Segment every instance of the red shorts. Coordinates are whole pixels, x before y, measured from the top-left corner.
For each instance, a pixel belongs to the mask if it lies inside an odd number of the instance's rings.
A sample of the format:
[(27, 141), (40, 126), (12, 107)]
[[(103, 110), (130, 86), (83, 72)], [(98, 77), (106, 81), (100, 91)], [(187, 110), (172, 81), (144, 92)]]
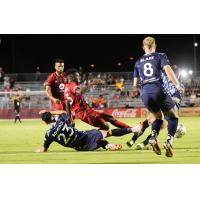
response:
[(100, 113), (97, 112), (93, 110), (89, 110), (91, 111), (80, 112), (76, 113), (76, 115), (79, 119), (92, 126), (97, 127), (103, 130), (108, 130), (108, 126), (106, 125), (106, 121), (101, 117)]
[(52, 106), (55, 111), (61, 110), (65, 110), (65, 103), (60, 101), (60, 104), (55, 103), (57, 102), (52, 102)]

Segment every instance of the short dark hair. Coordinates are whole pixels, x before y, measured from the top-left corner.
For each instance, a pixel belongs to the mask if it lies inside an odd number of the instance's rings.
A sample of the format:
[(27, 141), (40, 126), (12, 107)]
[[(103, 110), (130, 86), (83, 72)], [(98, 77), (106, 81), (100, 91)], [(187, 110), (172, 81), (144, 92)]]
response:
[(68, 75), (73, 74), (78, 72), (79, 71), (75, 68), (70, 68), (66, 71), (66, 75)]
[(44, 113), (43, 113), (41, 117), (43, 121), (47, 123), (51, 123), (52, 121), (52, 114), (50, 112), (46, 112)]
[(64, 63), (64, 59), (60, 58), (56, 58), (58, 59), (55, 59), (55, 63)]

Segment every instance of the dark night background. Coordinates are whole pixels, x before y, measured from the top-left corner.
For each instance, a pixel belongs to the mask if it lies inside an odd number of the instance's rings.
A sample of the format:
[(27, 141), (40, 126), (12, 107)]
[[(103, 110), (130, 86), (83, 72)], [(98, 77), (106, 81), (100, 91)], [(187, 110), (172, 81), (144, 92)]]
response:
[[(107, 34), (97, 35), (86, 35), (82, 34), (78, 35), (71, 35), (67, 34), (63, 35), (23, 35), (0, 35), (0, 65), (6, 73), (30, 73), (35, 72), (36, 67), (39, 66), (42, 73), (53, 71), (53, 67), (55, 58), (60, 57), (65, 59), (65, 68), (70, 67), (77, 67), (82, 66), (85, 71), (132, 71), (134, 63), (138, 57), (143, 54), (141, 47), (143, 38), (147, 36), (151, 36), (155, 37), (157, 44), (157, 51), (164, 52), (168, 55), (172, 65), (177, 65), (180, 67), (185, 67), (193, 69), (194, 65), (194, 39), (199, 45), (200, 35), (175, 35), (171, 34), (165, 35), (155, 35), (151, 34), (147, 35), (140, 34), (142, 35), (127, 34), (119, 35), (120, 34), (112, 35)], [(197, 58), (200, 58), (198, 47), (196, 47), (197, 63), (197, 70), (199, 62)], [(92, 63), (96, 66), (93, 68), (89, 67)], [(123, 65), (117, 66), (118, 61)], [(135, 58), (132, 60), (128, 59), (131, 57)]]

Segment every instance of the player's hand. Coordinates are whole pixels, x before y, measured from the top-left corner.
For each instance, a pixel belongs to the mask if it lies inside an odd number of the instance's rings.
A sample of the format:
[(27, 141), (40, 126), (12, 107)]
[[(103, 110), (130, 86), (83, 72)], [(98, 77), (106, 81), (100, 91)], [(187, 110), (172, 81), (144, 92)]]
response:
[(48, 111), (46, 110), (41, 110), (40, 112), (39, 110), (39, 115), (40, 115), (44, 113)]
[(37, 149), (33, 152), (37, 153), (41, 153), (45, 152), (43, 147)]
[(55, 98), (54, 101), (56, 104), (60, 104), (60, 100)]

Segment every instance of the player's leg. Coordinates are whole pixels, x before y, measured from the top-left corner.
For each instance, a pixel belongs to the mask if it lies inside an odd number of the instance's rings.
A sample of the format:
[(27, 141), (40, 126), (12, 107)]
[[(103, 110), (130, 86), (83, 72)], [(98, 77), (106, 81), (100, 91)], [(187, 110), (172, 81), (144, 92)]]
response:
[(179, 121), (178, 113), (176, 107), (175, 105), (175, 107), (166, 113), (164, 113), (168, 116), (166, 118), (168, 122), (168, 133), (166, 142), (164, 143), (164, 147), (166, 150), (166, 156), (168, 157), (172, 157), (173, 155), (172, 147), (173, 143), (173, 141), (178, 125), (178, 119)]
[(140, 123), (136, 126), (134, 127), (136, 131), (133, 132), (136, 133), (132, 136), (131, 140), (127, 141), (127, 143), (126, 143), (128, 147), (132, 147), (133, 145), (142, 134), (143, 136), (143, 134), (148, 127), (149, 127), (149, 123), (147, 119), (146, 120)]
[(104, 113), (100, 113), (100, 115), (105, 121), (109, 122), (113, 125), (119, 128), (130, 128), (132, 127), (124, 123), (119, 121), (112, 116)]
[[(136, 149), (140, 150), (145, 149), (146, 149), (146, 147), (149, 143), (149, 139), (151, 138), (151, 134), (149, 134), (145, 140), (139, 144), (137, 144)], [(165, 120), (164, 119), (162, 126), (161, 125), (161, 130), (165, 129), (168, 125), (168, 122)]]
[(150, 143), (154, 151), (157, 155), (161, 155), (161, 151), (158, 145), (157, 141), (157, 137), (161, 128), (163, 121), (163, 115), (160, 109), (159, 100), (160, 102), (160, 90), (159, 92), (151, 93), (145, 93), (141, 95), (142, 100), (145, 106), (149, 111), (150, 112), (154, 115), (155, 119), (152, 124), (151, 127), (151, 137), (149, 140), (149, 145)]
[(87, 136), (84, 141), (84, 144), (80, 150), (85, 151), (92, 151), (101, 148), (103, 148), (107, 150), (119, 150), (123, 147), (122, 146), (121, 144), (111, 144), (103, 138), (107, 135), (104, 132), (103, 134), (100, 130), (92, 129), (94, 130), (86, 131), (85, 133)]
[(162, 104), (162, 109), (165, 114), (165, 117), (168, 122), (168, 132), (167, 139), (164, 145), (164, 147), (166, 150), (166, 156), (168, 157), (172, 157), (173, 155), (172, 147), (174, 135), (175, 135), (177, 129), (179, 117), (178, 114), (178, 108), (175, 104), (171, 97), (167, 95), (166, 96), (165, 101), (163, 105)]
[(101, 130), (109, 130), (109, 126), (106, 122), (100, 115), (100, 114), (93, 110), (88, 110), (90, 111), (85, 111), (82, 113), (83, 112), (77, 113), (76, 112), (77, 117), (86, 123), (92, 126), (99, 128)]
[(18, 118), (20, 123), (22, 123), (20, 116), (19, 114)]

